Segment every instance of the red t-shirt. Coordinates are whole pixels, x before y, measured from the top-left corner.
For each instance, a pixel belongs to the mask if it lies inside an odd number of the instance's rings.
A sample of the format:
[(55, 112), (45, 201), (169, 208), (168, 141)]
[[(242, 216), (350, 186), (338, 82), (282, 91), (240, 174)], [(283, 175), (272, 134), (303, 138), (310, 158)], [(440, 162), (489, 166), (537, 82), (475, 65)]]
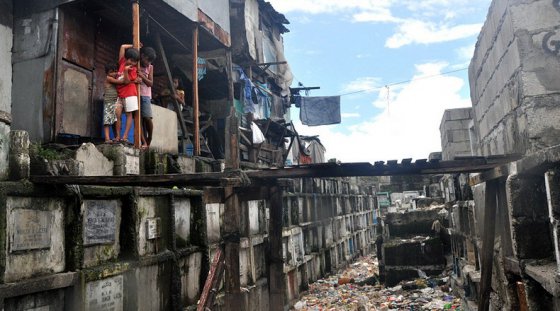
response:
[[(137, 79), (137, 67), (133, 67), (129, 69), (128, 74), (129, 80), (132, 81), (128, 84), (123, 84), (117, 85), (117, 90), (119, 98), (124, 98), (138, 95), (137, 90), (137, 84), (133, 82)], [(118, 73), (119, 77), (123, 77), (126, 60), (124, 57), (119, 60), (119, 71)]]

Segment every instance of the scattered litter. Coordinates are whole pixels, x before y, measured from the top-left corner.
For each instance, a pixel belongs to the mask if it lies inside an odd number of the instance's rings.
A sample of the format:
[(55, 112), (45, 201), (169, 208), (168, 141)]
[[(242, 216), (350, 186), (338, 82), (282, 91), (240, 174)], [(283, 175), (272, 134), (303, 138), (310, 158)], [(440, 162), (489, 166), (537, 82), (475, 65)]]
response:
[(378, 262), (374, 255), (362, 258), (337, 274), (318, 281), (309, 285), (308, 293), (303, 293), (301, 298), (294, 306), (294, 310), (303, 311), (330, 311), (341, 310), (364, 311), (389, 311), (404, 310), (408, 311), (439, 310), (453, 310), (460, 311), (461, 301), (449, 292), (448, 277), (444, 275), (440, 277), (429, 277), (419, 270), (420, 278), (413, 280), (402, 281), (399, 285), (387, 288), (380, 284), (378, 273)]

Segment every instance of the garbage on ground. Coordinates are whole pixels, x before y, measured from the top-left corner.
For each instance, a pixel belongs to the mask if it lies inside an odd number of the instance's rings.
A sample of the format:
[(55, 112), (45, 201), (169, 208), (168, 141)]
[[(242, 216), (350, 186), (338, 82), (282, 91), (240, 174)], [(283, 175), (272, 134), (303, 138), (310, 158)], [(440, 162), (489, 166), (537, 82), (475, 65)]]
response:
[(302, 294), (301, 299), (294, 305), (294, 309), (300, 311), (318, 311), (345, 310), (368, 311), (381, 311), (404, 310), (408, 311), (435, 310), (453, 310), (460, 311), (461, 301), (449, 292), (449, 278), (445, 276), (435, 277), (422, 276), (414, 280), (407, 280), (394, 287), (388, 288), (379, 283), (377, 259), (373, 256), (362, 257), (355, 263), (333, 275), (309, 285), (309, 291)]

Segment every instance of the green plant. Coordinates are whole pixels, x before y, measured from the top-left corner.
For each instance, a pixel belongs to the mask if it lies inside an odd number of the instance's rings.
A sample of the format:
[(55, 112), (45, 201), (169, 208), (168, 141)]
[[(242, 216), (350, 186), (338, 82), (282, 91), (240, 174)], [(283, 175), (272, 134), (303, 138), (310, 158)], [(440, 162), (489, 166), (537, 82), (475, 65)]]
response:
[(61, 158), (61, 156), (56, 150), (48, 148), (43, 147), (41, 144), (37, 143), (33, 143), (30, 147), (30, 151), (31, 155), (42, 158), (48, 160), (57, 160)]

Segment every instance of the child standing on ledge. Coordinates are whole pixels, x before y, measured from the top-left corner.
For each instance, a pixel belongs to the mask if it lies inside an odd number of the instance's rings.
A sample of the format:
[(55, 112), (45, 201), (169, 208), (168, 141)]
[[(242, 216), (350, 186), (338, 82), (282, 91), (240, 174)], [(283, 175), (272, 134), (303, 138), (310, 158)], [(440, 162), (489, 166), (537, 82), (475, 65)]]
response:
[[(139, 59), (139, 51), (129, 44), (125, 44), (121, 46), (119, 53), (119, 74), (126, 78), (124, 78), (123, 84), (117, 86), (118, 96), (124, 104), (124, 107), (126, 115), (126, 122), (125, 131), (121, 140), (122, 142), (131, 143), (128, 139), (128, 134), (132, 124), (133, 118), (136, 125), (139, 121), (137, 113), (133, 113), (137, 111), (139, 107), (137, 85), (142, 80), (138, 78), (137, 67)], [(140, 135), (142, 139), (143, 142), (142, 134)]]
[[(121, 122), (120, 117), (122, 110), (122, 104), (118, 99), (118, 94), (116, 86), (124, 83), (124, 77), (118, 78), (118, 71), (119, 67), (117, 63), (107, 64), (105, 68), (106, 74), (106, 79), (104, 83), (104, 133), (105, 143), (110, 143), (114, 142), (110, 138), (109, 128), (115, 124), (115, 142), (120, 141), (120, 136)], [(117, 118), (117, 109), (118, 113), (119, 118)]]
[(138, 74), (142, 81), (140, 85), (141, 105), (141, 113), (143, 129), (143, 142), (142, 149), (148, 149), (151, 143), (153, 133), (152, 110), (151, 104), (152, 94), (151, 88), (153, 85), (153, 67), (152, 63), (157, 57), (155, 50), (150, 47), (142, 47), (140, 51), (140, 60), (141, 64), (140, 71)]

